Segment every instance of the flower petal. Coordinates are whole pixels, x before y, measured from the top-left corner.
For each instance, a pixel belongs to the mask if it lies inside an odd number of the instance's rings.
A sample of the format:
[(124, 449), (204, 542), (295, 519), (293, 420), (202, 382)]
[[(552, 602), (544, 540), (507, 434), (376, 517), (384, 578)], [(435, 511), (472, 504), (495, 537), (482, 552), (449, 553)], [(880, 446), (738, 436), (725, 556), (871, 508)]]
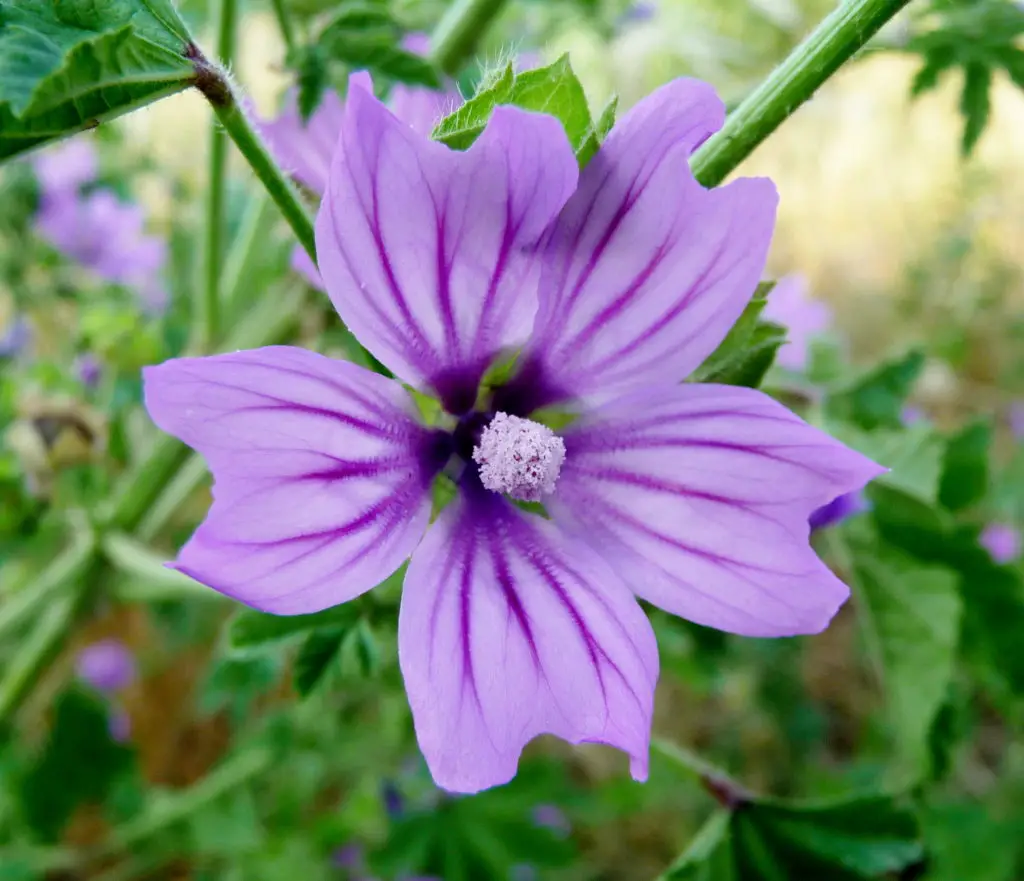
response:
[(763, 393), (739, 387), (687, 384), (633, 393), (603, 407), (565, 432), (566, 458), (555, 494), (547, 506), (558, 524), (585, 537), (596, 551), (603, 554), (641, 598), (699, 624), (750, 636), (778, 636), (821, 631), (848, 596), (848, 590), (815, 555), (808, 542), (810, 513), (840, 494), (858, 489), (885, 470), (809, 425)]
[(634, 778), (646, 779), (653, 695), (658, 665), (656, 642), (647, 619), (623, 583), (582, 544), (562, 534), (540, 517), (521, 513), (502, 498), (479, 488), (447, 507), (415, 553), (406, 576), (399, 621), (399, 655), (420, 746), (438, 786), (457, 792), (473, 792), (511, 780), (524, 745), (538, 734), (550, 733), (574, 743), (601, 741), (629, 753)]
[(260, 121), (259, 127), (267, 141), (274, 156), (295, 178), (317, 195), (322, 195), (326, 188), (331, 161), (338, 139), (344, 114), (344, 103), (335, 91), (328, 89), (323, 92), (320, 103), (308, 120), (303, 120), (298, 108), (297, 92), (293, 91), (288, 94), (283, 110), (277, 118), (270, 122)]
[(351, 364), (292, 347), (272, 347), (203, 358), (176, 359), (144, 370), (146, 405), (155, 423), (203, 454), (215, 478), (214, 503), (207, 517), (180, 553), (177, 567), (195, 579), (256, 608), (280, 614), (307, 613), (344, 602), (375, 586), (398, 568), (421, 539), (429, 519), (430, 446), (428, 433), (414, 422), (414, 406), (399, 384)]
[(581, 176), (579, 188), (563, 210), (546, 241), (537, 319), (531, 341), (532, 356), (547, 367), (543, 372), (567, 396), (585, 397), (657, 383), (673, 384), (687, 377), (716, 347), (743, 311), (761, 276), (774, 224), (777, 195), (768, 179), (741, 179), (710, 192), (697, 184), (689, 169), (689, 154), (723, 123), (724, 108), (711, 87), (696, 80), (680, 79), (661, 87), (621, 119)]
[(318, 263), (336, 309), (364, 346), (406, 382), (435, 389), (457, 411), (472, 404), (480, 374), (499, 348), (521, 342), (528, 333), (535, 308), (535, 262), (521, 251), (533, 244), (572, 191), (577, 178), (576, 162), (560, 124), (553, 118), (508, 107), (498, 107), (482, 136), (463, 154), (421, 136), (395, 118), (356, 78), (350, 82), (342, 135), (316, 225)]

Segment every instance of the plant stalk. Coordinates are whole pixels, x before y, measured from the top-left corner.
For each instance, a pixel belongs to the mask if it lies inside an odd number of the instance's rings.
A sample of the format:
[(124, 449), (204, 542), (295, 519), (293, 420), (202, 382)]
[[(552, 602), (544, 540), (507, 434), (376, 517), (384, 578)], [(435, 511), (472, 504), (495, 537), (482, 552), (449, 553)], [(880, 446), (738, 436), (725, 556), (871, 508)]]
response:
[(457, 0), (449, 8), (431, 35), (431, 60), (445, 73), (455, 75), (467, 60), (473, 56), (480, 41), (493, 21), (503, 9), (506, 0)]
[[(195, 309), (195, 342), (202, 348), (209, 349), (219, 337), (221, 307), (220, 290), (221, 262), (225, 241), (225, 196), (226, 186), (227, 144), (219, 125), (215, 123), (210, 126), (209, 147), (209, 170), (207, 188), (203, 268), (202, 296)], [(220, 0), (217, 12), (217, 33), (216, 42), (217, 56), (221, 65), (229, 66), (234, 52), (237, 12), (237, 0)]]
[(691, 165), (696, 178), (707, 187), (717, 186), (782, 123), (907, 4), (909, 0), (844, 0), (728, 117), (723, 128), (695, 153)]
[(295, 44), (295, 34), (289, 13), (285, 7), (284, 0), (272, 0), (272, 4), (286, 50), (289, 54), (294, 50)]

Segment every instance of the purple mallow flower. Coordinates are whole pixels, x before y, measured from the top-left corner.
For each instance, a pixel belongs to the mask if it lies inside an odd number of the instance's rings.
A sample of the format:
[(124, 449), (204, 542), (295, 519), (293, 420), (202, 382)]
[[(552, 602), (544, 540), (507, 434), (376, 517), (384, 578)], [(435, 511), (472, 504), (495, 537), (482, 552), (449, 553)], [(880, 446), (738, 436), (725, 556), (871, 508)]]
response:
[(1020, 556), (1021, 550), (1021, 533), (1015, 528), (1007, 524), (993, 523), (985, 527), (979, 537), (979, 542), (989, 553), (994, 561), (1001, 564), (1012, 562)]
[(1009, 410), (1009, 426), (1014, 437), (1018, 440), (1024, 440), (1024, 400), (1012, 403)]
[(809, 297), (807, 280), (802, 275), (794, 274), (780, 279), (769, 294), (763, 314), (764, 318), (784, 326), (787, 330), (787, 342), (779, 350), (776, 360), (783, 367), (796, 371), (802, 371), (806, 369), (810, 351), (810, 344), (813, 338), (828, 329), (833, 317), (827, 304)]
[(32, 330), (27, 320), (21, 316), (16, 316), (10, 324), (0, 332), (0, 358), (14, 358), (23, 352), (32, 340)]
[(95, 181), (99, 170), (99, 158), (93, 141), (86, 136), (78, 136), (44, 151), (40, 152), (33, 162), (33, 167), (40, 186), (41, 197), (44, 202), (57, 197), (77, 194), (81, 188)]
[(133, 288), (140, 296), (143, 306), (150, 312), (160, 312), (166, 307), (166, 294), (158, 279), (167, 258), (166, 241), (145, 233), (143, 209), (137, 205), (121, 201), (112, 191), (101, 189), (81, 196), (76, 192), (58, 194), (44, 200), (37, 216), (37, 227), (41, 235), (55, 248), (69, 258), (84, 265), (104, 280)]
[(98, 358), (92, 353), (85, 353), (78, 358), (75, 363), (75, 372), (79, 380), (86, 388), (95, 389), (99, 384), (102, 374), (102, 364)]
[(77, 657), (76, 668), (79, 678), (97, 690), (105, 694), (113, 694), (129, 686), (135, 680), (136, 670), (134, 657), (130, 650), (120, 641), (113, 639), (106, 639), (94, 643), (81, 650)]
[(832, 526), (854, 515), (868, 510), (870, 506), (862, 491), (857, 491), (843, 494), (813, 512), (808, 520), (812, 531)]
[[(351, 600), (384, 580), (410, 557), (399, 617), (399, 656), (421, 749), (437, 784), (451, 791), (474, 792), (512, 779), (524, 745), (540, 733), (615, 746), (630, 754), (633, 777), (645, 780), (658, 659), (654, 633), (636, 597), (704, 625), (755, 637), (820, 632), (849, 594), (808, 544), (810, 513), (841, 494), (858, 489), (884, 470), (807, 423), (756, 389), (680, 382), (716, 348), (743, 310), (763, 270), (776, 214), (776, 189), (767, 179), (740, 179), (709, 192), (689, 173), (689, 154), (723, 123), (724, 107), (709, 85), (681, 78), (659, 89), (624, 116), (582, 173), (558, 120), (510, 106), (498, 106), (481, 137), (465, 153), (450, 150), (400, 121), (374, 96), (365, 74), (350, 83), (343, 124), (316, 225), (317, 251), (328, 292), (343, 321), (399, 381), (298, 348), (276, 347), (168, 362), (144, 369), (145, 403), (156, 424), (204, 454), (216, 480), (212, 508), (174, 564), (181, 572), (253, 607), (276, 614), (305, 614)], [(441, 424), (425, 427), (405, 383), (437, 396), (446, 412)], [(431, 523), (432, 483), (443, 473), (458, 486), (456, 496)], [(485, 371), (514, 352), (519, 356), (506, 382), (480, 390)], [(576, 416), (552, 433), (540, 426), (541, 410)], [(542, 499), (547, 518), (501, 494)], [(487, 432), (499, 463), (482, 453)], [(501, 415), (532, 423), (527, 432)]]

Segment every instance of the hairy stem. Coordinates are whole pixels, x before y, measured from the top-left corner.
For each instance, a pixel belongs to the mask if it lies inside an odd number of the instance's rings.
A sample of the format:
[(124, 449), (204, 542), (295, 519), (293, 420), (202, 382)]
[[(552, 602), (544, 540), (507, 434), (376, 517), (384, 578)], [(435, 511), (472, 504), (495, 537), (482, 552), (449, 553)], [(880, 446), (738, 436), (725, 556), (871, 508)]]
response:
[(457, 0), (450, 7), (431, 36), (431, 59), (444, 73), (456, 74), (466, 61), (472, 57), (480, 40), (505, 5), (504, 0)]
[[(195, 337), (197, 345), (207, 349), (214, 344), (220, 334), (220, 290), (221, 260), (224, 248), (225, 230), (224, 208), (226, 184), (227, 144), (218, 124), (211, 124), (209, 143), (209, 171), (207, 185), (202, 296), (195, 308)], [(229, 65), (234, 51), (237, 11), (237, 0), (220, 0), (217, 18), (217, 55), (221, 65)]]
[(651, 742), (651, 749), (677, 767), (696, 777), (701, 784), (722, 806), (731, 810), (749, 801), (752, 796), (748, 790), (725, 772), (684, 747), (654, 737)]
[(907, 4), (908, 0), (847, 0), (839, 5), (729, 116), (723, 128), (694, 155), (692, 165), (695, 176), (705, 186), (715, 186), (725, 178), (786, 119), (799, 107), (873, 36)]
[(274, 160), (260, 135), (249, 118), (226, 73), (217, 65), (209, 61), (194, 43), (190, 43), (185, 53), (192, 61), (195, 72), (194, 85), (206, 97), (223, 128), (233, 141), (286, 219), (302, 246), (312, 259), (316, 261), (313, 220), (297, 189)]

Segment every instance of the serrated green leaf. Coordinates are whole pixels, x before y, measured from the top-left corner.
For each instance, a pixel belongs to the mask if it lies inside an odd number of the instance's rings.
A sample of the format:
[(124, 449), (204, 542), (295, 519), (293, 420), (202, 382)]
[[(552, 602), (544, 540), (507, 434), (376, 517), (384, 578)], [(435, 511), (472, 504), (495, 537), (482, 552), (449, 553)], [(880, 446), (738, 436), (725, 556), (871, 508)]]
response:
[(866, 430), (881, 428), (898, 428), (902, 426), (901, 411), (925, 364), (925, 358), (922, 352), (914, 350), (901, 357), (874, 367), (853, 382), (846, 388), (831, 395), (826, 403), (826, 411), (830, 417), (843, 420)]
[(735, 357), (716, 372), (709, 374), (703, 381), (754, 388), (758, 388), (774, 362), (778, 350), (786, 342), (786, 329), (780, 325), (766, 321), (761, 321), (757, 324), (746, 345)]
[(327, 61), (317, 46), (303, 47), (288, 62), (296, 69), (298, 90), (297, 105), (302, 121), (308, 121), (319, 105), (329, 83)]
[(957, 61), (956, 51), (949, 47), (942, 47), (941, 50), (926, 56), (925, 62), (916, 74), (912, 82), (911, 89), (911, 97), (916, 97), (937, 87), (941, 75), (954, 66)]
[(722, 372), (731, 363), (742, 357), (749, 346), (767, 302), (767, 297), (776, 284), (772, 281), (759, 284), (750, 300), (739, 318), (719, 345), (695, 371), (691, 379), (698, 382), (709, 382), (711, 377)]
[(569, 63), (568, 56), (563, 56), (549, 66), (515, 74), (510, 63), (496, 80), (486, 89), (476, 95), (447, 117), (439, 122), (431, 136), (455, 149), (464, 150), (471, 146), (482, 132), (495, 107), (501, 105), (511, 105), (554, 116), (561, 122), (574, 152), (578, 151), (591, 133), (592, 123), (585, 94)]
[(280, 616), (245, 608), (238, 611), (228, 623), (227, 636), (229, 649), (236, 651), (247, 651), (260, 648), (301, 635), (318, 628), (344, 627), (353, 624), (359, 617), (359, 609), (355, 604), (349, 603), (328, 608), (320, 612), (302, 615)]
[(0, 159), (8, 158), (44, 142), (87, 128), (190, 86), (195, 71), (185, 55), (186, 40), (177, 17), (164, 0), (61, 0), (60, 4), (39, 0), (0, 0)]
[(969, 156), (980, 138), (988, 122), (991, 111), (991, 102), (992, 70), (987, 64), (980, 62), (972, 62), (965, 66), (963, 89), (961, 93), (960, 110), (964, 118), (964, 126), (961, 149), (964, 156)]
[(986, 421), (980, 421), (966, 426), (948, 442), (945, 452), (939, 492), (939, 499), (943, 506), (952, 511), (959, 511), (979, 502), (987, 495), (989, 480), (989, 455), (992, 439), (992, 426)]
[(931, 858), (927, 881), (1013, 881), (1018, 878), (1017, 859), (1020, 841), (1020, 825), (997, 816), (992, 809), (982, 804), (972, 802), (930, 806), (923, 814), (923, 827)]
[(876, 479), (875, 483), (896, 488), (928, 503), (936, 501), (944, 451), (944, 441), (931, 426), (924, 424), (913, 425), (899, 431), (884, 430), (866, 431), (844, 422), (828, 421), (827, 428), (830, 434), (890, 470)]
[(806, 803), (756, 798), (733, 811), (715, 814), (680, 860), (662, 877), (663, 881), (789, 881), (808, 879), (815, 881), (852, 881), (882, 878), (920, 860), (923, 852), (915, 816), (890, 795), (865, 795), (830, 802)]
[(952, 675), (958, 639), (962, 609), (956, 572), (946, 567), (923, 565), (881, 545), (871, 526), (861, 521), (849, 523), (844, 530), (853, 553), (853, 578), (858, 587), (859, 614), (873, 635), (871, 641), (884, 675), (886, 697), (900, 756), (905, 768), (918, 775), (929, 768), (928, 738), (932, 724), (944, 701)]
[(606, 137), (612, 129), (615, 123), (619, 96), (613, 95), (607, 103), (582, 144), (576, 151), (578, 165), (581, 169), (585, 167), (597, 152)]
[(299, 649), (294, 665), (293, 682), (296, 692), (302, 697), (308, 696), (317, 685), (322, 681), (330, 667), (339, 654), (348, 631), (346, 627), (316, 629), (308, 634)]

